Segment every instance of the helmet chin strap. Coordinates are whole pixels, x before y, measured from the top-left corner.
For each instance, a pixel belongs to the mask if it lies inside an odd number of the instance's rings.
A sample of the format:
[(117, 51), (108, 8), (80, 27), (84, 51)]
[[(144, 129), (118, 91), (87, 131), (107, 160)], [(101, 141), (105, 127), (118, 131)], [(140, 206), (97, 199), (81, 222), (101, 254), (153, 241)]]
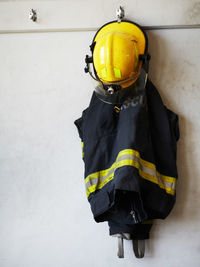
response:
[[(112, 83), (108, 84), (103, 82), (96, 79), (95, 80), (101, 83), (103, 87), (108, 93), (108, 94), (112, 95), (117, 92), (121, 90), (122, 88), (120, 84), (122, 84), (128, 81), (129, 81), (133, 80), (132, 76), (131, 78), (124, 80), (123, 83)], [(145, 72), (144, 84), (146, 85), (148, 75), (149, 74)], [(137, 79), (134, 83), (127, 87), (129, 87), (133, 86), (133, 84), (137, 81)], [(140, 75), (142, 71), (140, 70), (138, 77), (139, 79), (139, 75)]]

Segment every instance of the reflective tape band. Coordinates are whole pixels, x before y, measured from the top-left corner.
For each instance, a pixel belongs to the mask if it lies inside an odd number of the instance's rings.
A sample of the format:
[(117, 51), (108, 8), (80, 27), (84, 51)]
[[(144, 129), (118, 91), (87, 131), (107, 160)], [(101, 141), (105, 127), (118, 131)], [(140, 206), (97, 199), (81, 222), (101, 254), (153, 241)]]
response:
[(84, 158), (84, 153), (83, 148), (84, 150), (84, 144), (82, 140), (81, 144), (82, 152), (82, 158)]
[(110, 168), (93, 173), (87, 176), (85, 180), (86, 190), (87, 197), (93, 192), (100, 189), (110, 181), (114, 178), (114, 174), (117, 169), (124, 166), (131, 166), (137, 168), (139, 172), (140, 177), (156, 184), (161, 188), (165, 190), (167, 194), (175, 195), (176, 178), (160, 174), (156, 169), (156, 167), (153, 163), (146, 161), (140, 157), (140, 155), (138, 151), (131, 149), (126, 149), (121, 151), (120, 151), (115, 162), (114, 162)]
[(135, 70), (137, 70), (139, 61), (139, 55), (138, 50), (134, 41), (133, 43), (135, 51), (136, 59), (135, 66)]
[(121, 76), (121, 72), (120, 69), (116, 68), (114, 68), (114, 72), (115, 78), (119, 78), (120, 80)]

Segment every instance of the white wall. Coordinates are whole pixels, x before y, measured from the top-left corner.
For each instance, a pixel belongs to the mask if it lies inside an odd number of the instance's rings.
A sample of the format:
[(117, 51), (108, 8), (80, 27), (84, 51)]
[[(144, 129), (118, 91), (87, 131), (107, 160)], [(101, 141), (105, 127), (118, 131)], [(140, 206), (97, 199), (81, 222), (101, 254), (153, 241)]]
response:
[[(134, 256), (130, 240), (125, 242), (125, 259), (117, 259), (117, 240), (109, 236), (107, 223), (98, 224), (94, 222), (85, 194), (80, 142), (77, 131), (72, 122), (81, 115), (82, 110), (88, 105), (93, 88), (90, 79), (83, 71), (85, 54), (95, 32), (84, 32), (1, 34), (0, 39), (0, 267), (106, 267), (123, 266), (178, 267), (186, 266), (197, 267), (200, 263), (200, 197), (200, 136), (200, 77), (199, 73), (200, 61), (200, 29), (194, 30), (168, 30), (148, 32), (151, 56), (150, 77), (158, 89), (166, 105), (179, 115), (181, 136), (178, 146), (178, 160), (179, 180), (177, 188), (177, 202), (170, 216), (164, 221), (156, 221), (151, 233), (151, 239), (146, 242), (146, 257), (138, 261)], [(199, 1), (120, 1), (86, 1), (55, 1), (0, 1), (0, 30), (18, 30), (96, 27), (114, 18), (116, 7), (121, 3), (125, 8), (128, 18), (146, 25), (200, 23), (198, 9), (200, 5)], [(38, 8), (40, 16), (38, 24), (31, 23), (28, 19), (29, 8)], [(70, 20), (63, 14), (69, 12)], [(80, 14), (74, 17), (70, 14)], [(137, 13), (134, 4), (138, 9)]]

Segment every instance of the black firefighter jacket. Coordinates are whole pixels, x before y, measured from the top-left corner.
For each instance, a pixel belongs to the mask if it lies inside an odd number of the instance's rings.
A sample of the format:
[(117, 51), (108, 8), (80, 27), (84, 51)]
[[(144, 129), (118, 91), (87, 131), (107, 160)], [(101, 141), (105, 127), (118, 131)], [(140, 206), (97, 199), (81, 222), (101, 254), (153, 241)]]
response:
[(174, 113), (165, 107), (158, 92), (153, 84), (148, 79), (146, 88), (134, 97), (126, 99), (121, 105), (116, 106), (112, 104), (108, 104), (100, 100), (94, 91), (89, 107), (83, 111), (82, 117), (75, 121), (82, 143), (83, 160), (85, 165), (85, 184), (87, 197), (96, 222), (108, 221), (110, 228), (110, 234), (123, 233), (131, 233), (134, 238), (142, 239), (148, 238), (148, 234), (151, 227), (149, 220), (158, 219), (164, 219), (170, 212), (175, 202), (177, 177), (176, 156), (176, 143), (179, 138), (178, 116)]

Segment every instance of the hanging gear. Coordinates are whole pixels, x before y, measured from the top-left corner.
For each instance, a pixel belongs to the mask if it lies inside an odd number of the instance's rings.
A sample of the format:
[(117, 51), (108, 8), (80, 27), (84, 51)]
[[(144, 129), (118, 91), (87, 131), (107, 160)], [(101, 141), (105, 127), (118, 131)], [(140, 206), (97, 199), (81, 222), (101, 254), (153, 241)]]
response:
[(116, 112), (114, 104), (107, 104), (100, 100), (94, 92), (89, 107), (83, 111), (82, 117), (75, 121), (82, 142), (83, 154), (83, 158), (85, 166), (85, 179), (86, 193), (96, 222), (108, 221), (110, 231), (110, 235), (129, 233), (132, 240), (141, 240), (149, 238), (149, 232), (151, 228), (153, 219), (165, 219), (170, 212), (175, 202), (175, 193), (177, 177), (176, 158), (176, 142), (179, 138), (178, 121), (178, 116), (165, 107), (156, 89), (150, 81), (148, 80), (145, 90), (141, 94), (126, 102), (119, 107), (119, 112)]
[[(149, 234), (154, 219), (163, 219), (168, 216), (175, 202), (175, 193), (177, 177), (176, 158), (176, 143), (179, 138), (178, 116), (165, 107), (155, 87), (147, 77), (150, 57), (148, 53), (148, 42), (146, 34), (139, 25), (129, 21), (123, 21), (119, 23), (113, 22), (106, 24), (96, 33), (91, 46), (92, 57), (86, 56), (86, 66), (85, 71), (89, 72), (96, 84), (89, 107), (83, 111), (82, 117), (75, 121), (82, 142), (83, 158), (85, 166), (85, 179), (86, 193), (96, 222), (108, 221), (110, 236), (118, 236), (118, 257), (124, 257), (123, 244), (123, 239), (133, 240), (133, 247), (136, 258), (144, 257), (144, 240), (149, 238)], [(90, 64), (93, 64), (93, 74), (90, 68)]]
[[(96, 34), (90, 47), (91, 48), (92, 56), (90, 57), (86, 54), (86, 65), (85, 72), (89, 72), (91, 76), (96, 83), (95, 89), (99, 98), (108, 103), (113, 103), (117, 104), (122, 103), (124, 99), (127, 95), (131, 96), (136, 91), (143, 90), (145, 87), (147, 79), (150, 56), (148, 53), (148, 40), (146, 34), (138, 24), (128, 21), (123, 21), (119, 23), (115, 21), (106, 24), (99, 29)], [(93, 74), (90, 68), (91, 62), (93, 65)]]

